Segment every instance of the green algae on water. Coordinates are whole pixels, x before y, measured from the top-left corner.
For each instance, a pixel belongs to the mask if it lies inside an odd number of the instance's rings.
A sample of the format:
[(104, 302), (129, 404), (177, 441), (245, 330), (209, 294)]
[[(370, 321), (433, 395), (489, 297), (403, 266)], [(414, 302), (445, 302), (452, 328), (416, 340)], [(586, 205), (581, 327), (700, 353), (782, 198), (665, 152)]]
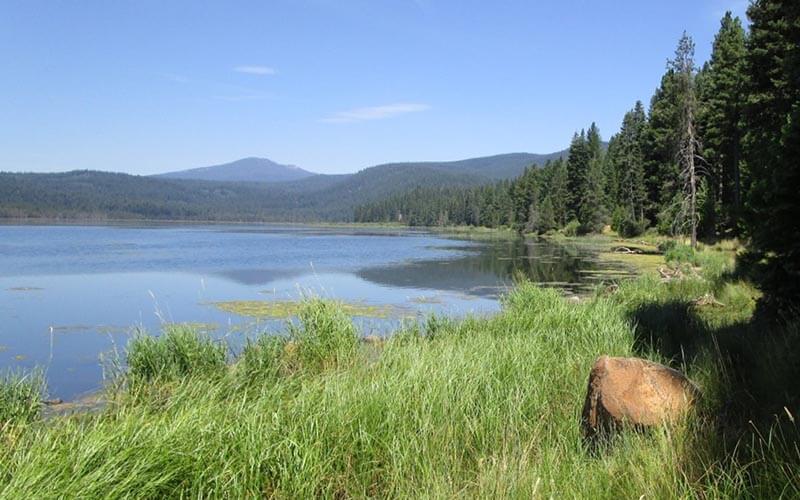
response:
[[(294, 301), (273, 301), (241, 300), (239, 301), (224, 301), (211, 303), (216, 307), (223, 311), (242, 316), (257, 318), (287, 318), (296, 315), (302, 306), (302, 302)], [(386, 305), (369, 305), (361, 303), (348, 303), (340, 302), (339, 304), (344, 313), (350, 316), (377, 318), (388, 318), (394, 313), (396, 308)]]

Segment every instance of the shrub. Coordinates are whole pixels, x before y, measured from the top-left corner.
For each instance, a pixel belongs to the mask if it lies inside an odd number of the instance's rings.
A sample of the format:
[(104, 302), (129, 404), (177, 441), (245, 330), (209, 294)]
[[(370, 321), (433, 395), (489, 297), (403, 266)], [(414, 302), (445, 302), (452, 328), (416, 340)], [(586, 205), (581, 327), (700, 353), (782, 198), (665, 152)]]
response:
[(216, 342), (206, 334), (202, 334), (187, 326), (181, 325), (168, 326), (161, 337), (138, 335), (131, 340), (128, 346), (127, 362), (129, 378), (134, 381), (169, 380), (189, 376), (212, 376), (224, 373), (226, 366), (227, 349), (224, 343)]
[(665, 254), (669, 251), (673, 249), (677, 245), (677, 241), (672, 239), (669, 239), (658, 242), (657, 249), (661, 252)]
[(612, 218), (612, 229), (616, 231), (621, 237), (629, 238), (641, 235), (646, 230), (646, 222), (637, 220), (626, 210), (619, 206), (615, 211)]
[(25, 375), (9, 372), (0, 378), (0, 427), (4, 427), (9, 424), (22, 424), (32, 422), (40, 416), (43, 395), (45, 386), (42, 374), (38, 372)]
[(671, 247), (666, 250), (664, 254), (665, 260), (672, 263), (682, 263), (694, 265), (698, 265), (697, 258), (697, 254), (694, 249), (689, 246), (684, 244), (674, 243)]
[(573, 218), (563, 229), (563, 231), (566, 236), (577, 236), (580, 232), (581, 225), (579, 221)]
[(298, 312), (298, 324), (290, 322), (289, 329), (291, 339), (296, 345), (295, 351), (297, 358), (305, 368), (320, 369), (338, 365), (352, 357), (358, 346), (358, 334), (349, 316), (345, 314), (340, 303), (332, 301), (314, 298), (304, 300)]

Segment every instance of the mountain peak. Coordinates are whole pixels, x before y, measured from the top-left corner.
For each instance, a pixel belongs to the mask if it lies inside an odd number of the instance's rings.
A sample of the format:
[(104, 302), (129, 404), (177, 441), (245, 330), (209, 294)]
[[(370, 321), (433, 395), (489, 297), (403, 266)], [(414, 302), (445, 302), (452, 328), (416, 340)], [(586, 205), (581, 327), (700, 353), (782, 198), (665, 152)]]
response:
[(269, 159), (256, 157), (247, 157), (227, 163), (159, 174), (158, 177), (178, 179), (185, 179), (215, 181), (242, 182), (265, 182), (269, 183), (293, 181), (316, 175), (297, 166), (280, 164)]

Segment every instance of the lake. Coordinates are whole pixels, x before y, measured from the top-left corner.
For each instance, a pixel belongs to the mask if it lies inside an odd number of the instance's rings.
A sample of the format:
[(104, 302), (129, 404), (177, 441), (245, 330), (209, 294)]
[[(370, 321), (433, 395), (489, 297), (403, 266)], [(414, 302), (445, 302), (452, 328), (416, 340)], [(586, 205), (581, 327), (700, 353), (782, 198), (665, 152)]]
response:
[(190, 323), (218, 338), (224, 337), (235, 353), (248, 336), (264, 332), (284, 334), (287, 320), (241, 310), (242, 301), (255, 306), (276, 302), (295, 301), (306, 295), (323, 296), (354, 304), (364, 315), (354, 318), (362, 334), (384, 335), (405, 323), (422, 321), (432, 313), (455, 316), (491, 314), (499, 309), (498, 298), (511, 286), (516, 272), (540, 283), (578, 294), (605, 277), (609, 266), (594, 259), (591, 249), (563, 246), (541, 240), (503, 239), (476, 241), (421, 230), (329, 228), (281, 225), (124, 225), (0, 225), (0, 367), (15, 369), (45, 369), (50, 396), (71, 399), (102, 387), (103, 369), (99, 356), (122, 356), (130, 336), (139, 330), (157, 334), (164, 323)]

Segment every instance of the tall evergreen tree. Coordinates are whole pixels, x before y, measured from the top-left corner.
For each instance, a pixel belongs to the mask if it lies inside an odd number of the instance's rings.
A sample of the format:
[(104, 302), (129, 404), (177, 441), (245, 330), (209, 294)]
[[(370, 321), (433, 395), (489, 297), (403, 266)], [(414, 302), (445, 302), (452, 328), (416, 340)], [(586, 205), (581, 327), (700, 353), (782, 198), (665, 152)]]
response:
[(604, 184), (602, 163), (598, 160), (591, 161), (589, 167), (586, 178), (586, 183), (579, 209), (578, 218), (582, 232), (598, 232), (602, 230), (606, 217), (606, 212), (604, 204)]
[(535, 178), (532, 178), (529, 182), (530, 195), (528, 209), (528, 213), (526, 217), (524, 228), (524, 232), (529, 233), (537, 233), (541, 232), (541, 218), (540, 207), (539, 190), (537, 185), (535, 185)]
[(588, 159), (585, 181), (579, 207), (578, 216), (583, 232), (596, 232), (601, 230), (604, 224), (606, 216), (605, 202), (606, 198), (606, 182), (603, 158), (602, 141), (598, 127), (593, 121), (586, 134), (586, 147)]
[(633, 108), (624, 115), (622, 126), (615, 142), (615, 152), (613, 161), (615, 176), (618, 181), (617, 195), (619, 204), (631, 220), (643, 224), (647, 193), (644, 174), (643, 135), (647, 124), (643, 104), (638, 100)]
[(668, 211), (679, 189), (679, 169), (676, 159), (676, 146), (678, 142), (678, 127), (679, 119), (677, 78), (671, 68), (662, 77), (660, 85), (651, 99), (647, 125), (644, 135), (645, 181), (648, 202), (645, 213), (651, 223), (659, 223), (659, 230), (667, 231), (673, 221), (658, 216)]
[(560, 158), (552, 163), (547, 188), (548, 196), (551, 202), (553, 211), (553, 218), (557, 227), (562, 227), (566, 225), (569, 219), (569, 199), (568, 174), (566, 164), (564, 160)]
[(590, 159), (590, 153), (586, 139), (586, 135), (583, 129), (580, 134), (576, 133), (573, 137), (569, 150), (566, 168), (567, 168), (567, 186), (568, 194), (567, 215), (569, 219), (578, 219), (582, 203), (586, 195), (586, 190)]
[(698, 77), (698, 91), (700, 102), (698, 113), (698, 128), (703, 140), (704, 156), (708, 163), (711, 214), (720, 218), (716, 225), (719, 231), (737, 233), (742, 207), (742, 182), (741, 167), (742, 111), (745, 94), (745, 32), (739, 19), (726, 12), (714, 41), (711, 58)]
[(586, 198), (587, 194), (586, 190), (589, 173), (589, 165), (591, 161), (591, 153), (586, 137), (586, 132), (582, 129), (580, 134), (575, 134), (572, 139), (569, 149), (569, 153), (567, 157), (567, 189), (568, 193), (567, 216), (570, 220), (579, 218), (581, 213), (581, 208)]
[(606, 189), (605, 205), (611, 209), (620, 205), (620, 184), (618, 168), (619, 146), (619, 133), (611, 136), (608, 142), (608, 147), (603, 159), (603, 167)]
[(751, 24), (747, 47), (746, 69), (748, 77), (748, 97), (745, 110), (745, 144), (747, 164), (752, 181), (749, 197), (748, 229), (752, 239), (752, 249), (768, 263), (763, 284), (765, 295), (764, 305), (771, 309), (797, 313), (800, 307), (800, 211), (797, 199), (800, 186), (800, 1), (757, 0), (747, 9)]
[(542, 233), (555, 229), (558, 227), (556, 220), (554, 208), (551, 196), (547, 195), (543, 200), (539, 212), (539, 232)]
[(586, 145), (590, 159), (602, 159), (602, 140), (600, 134), (599, 129), (593, 121), (586, 133)]

